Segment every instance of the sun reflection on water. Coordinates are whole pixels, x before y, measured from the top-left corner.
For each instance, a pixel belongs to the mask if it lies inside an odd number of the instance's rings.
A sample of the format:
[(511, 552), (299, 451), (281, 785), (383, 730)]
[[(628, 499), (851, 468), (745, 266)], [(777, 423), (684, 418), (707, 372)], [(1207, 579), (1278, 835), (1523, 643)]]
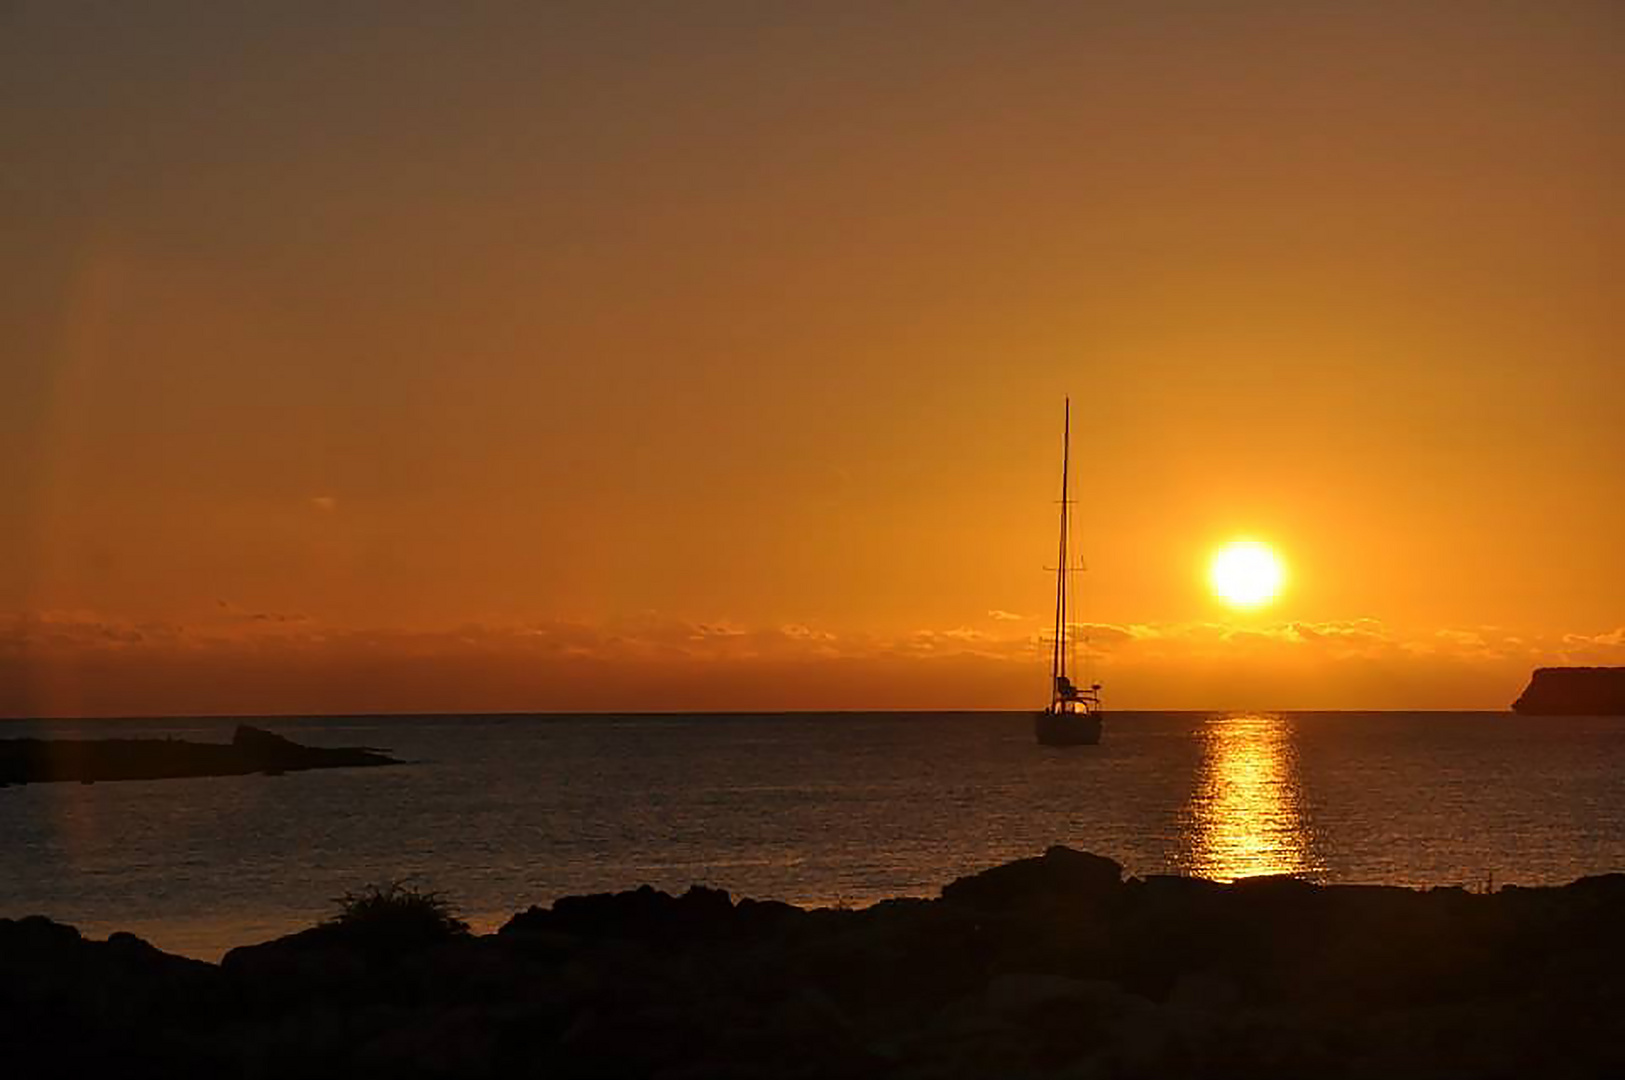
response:
[(1185, 870), (1199, 876), (1225, 881), (1266, 874), (1306, 874), (1319, 870), (1297, 774), (1296, 750), (1289, 725), (1278, 715), (1266, 713), (1238, 713), (1211, 717), (1202, 728), (1203, 759), (1187, 813)]

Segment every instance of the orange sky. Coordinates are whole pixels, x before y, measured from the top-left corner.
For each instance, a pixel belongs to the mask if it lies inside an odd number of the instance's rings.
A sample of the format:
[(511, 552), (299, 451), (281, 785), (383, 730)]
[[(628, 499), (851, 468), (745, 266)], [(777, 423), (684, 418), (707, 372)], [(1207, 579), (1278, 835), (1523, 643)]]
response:
[[(1011, 707), (1042, 703), (1061, 396), (1072, 394), (1090, 620), (1109, 707), (1505, 707), (1533, 663), (1625, 662), (1625, 355), (1625, 127), (1625, 12), (1614, 2), (1192, 3), (538, 5), (527, 3), (329, 5), (17, 4), (0, 17), (0, 562), (0, 715), (425, 709)], [(1239, 534), (1271, 541), (1292, 566), (1279, 603), (1239, 617), (1210, 598), (1202, 569), (1213, 547)]]

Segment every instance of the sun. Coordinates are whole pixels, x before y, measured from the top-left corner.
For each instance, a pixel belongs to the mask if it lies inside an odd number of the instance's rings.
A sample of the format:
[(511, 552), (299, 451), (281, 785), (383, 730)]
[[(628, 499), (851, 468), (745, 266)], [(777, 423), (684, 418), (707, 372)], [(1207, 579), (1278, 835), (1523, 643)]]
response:
[(1235, 608), (1248, 609), (1264, 606), (1280, 593), (1286, 576), (1283, 564), (1269, 545), (1254, 540), (1235, 540), (1215, 551), (1209, 566), (1209, 580), (1214, 593), (1224, 602)]

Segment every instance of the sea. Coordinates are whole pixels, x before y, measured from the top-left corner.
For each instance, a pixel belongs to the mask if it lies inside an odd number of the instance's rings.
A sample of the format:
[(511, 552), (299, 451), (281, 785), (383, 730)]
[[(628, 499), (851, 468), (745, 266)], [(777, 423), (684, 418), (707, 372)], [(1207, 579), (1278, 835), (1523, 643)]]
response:
[[(1048, 748), (1035, 744), (1029, 713), (848, 713), (286, 717), (247, 720), (309, 745), (387, 747), (408, 763), (398, 767), (159, 781), (37, 784), (0, 789), (0, 918), (44, 914), (95, 937), (126, 929), (167, 950), (213, 961), (231, 947), (274, 938), (328, 918), (346, 893), (396, 880), (443, 893), (480, 932), (495, 929), (515, 912), (568, 895), (652, 886), (675, 892), (697, 883), (803, 905), (860, 907), (891, 896), (931, 896), (954, 878), (1062, 844), (1116, 858), (1131, 875), (1184, 874), (1223, 879), (1289, 873), (1324, 882), (1489, 888), (1562, 882), (1625, 868), (1625, 718), (1525, 718), (1507, 713), (1377, 712), (1112, 712), (1098, 747)], [(229, 741), (234, 718), (0, 722), (0, 737), (139, 737)]]

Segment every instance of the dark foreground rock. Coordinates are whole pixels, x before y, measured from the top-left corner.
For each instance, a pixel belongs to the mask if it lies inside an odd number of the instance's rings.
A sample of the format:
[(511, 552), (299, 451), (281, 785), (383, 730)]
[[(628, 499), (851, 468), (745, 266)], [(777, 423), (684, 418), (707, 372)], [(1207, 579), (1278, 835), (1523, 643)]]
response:
[(0, 1049), (9, 1076), (700, 1078), (705, 1077), (1584, 1077), (1625, 1075), (1625, 875), (1608, 875), (1553, 888), (1504, 888), (1494, 894), (1378, 887), (1321, 887), (1285, 878), (1225, 884), (1165, 876), (1123, 880), (1112, 861), (1056, 847), (1044, 855), (953, 882), (937, 900), (894, 900), (860, 910), (806, 910), (698, 888), (676, 897), (650, 889), (569, 899), (521, 913), (492, 935), (329, 925), (229, 953), (218, 967), (164, 955), (123, 934), (99, 943), (44, 919), (0, 920)]
[(1541, 668), (1534, 671), (1529, 685), (1511, 707), (1514, 711), (1525, 715), (1548, 716), (1576, 715), (1581, 716), (1625, 715), (1625, 667), (1575, 667), (1571, 668)]
[(315, 769), (383, 766), (401, 762), (374, 748), (311, 748), (250, 725), (238, 725), (229, 744), (211, 744), (169, 739), (46, 740), (36, 739), (0, 739), (0, 786), (63, 780), (85, 782), (282, 773)]

